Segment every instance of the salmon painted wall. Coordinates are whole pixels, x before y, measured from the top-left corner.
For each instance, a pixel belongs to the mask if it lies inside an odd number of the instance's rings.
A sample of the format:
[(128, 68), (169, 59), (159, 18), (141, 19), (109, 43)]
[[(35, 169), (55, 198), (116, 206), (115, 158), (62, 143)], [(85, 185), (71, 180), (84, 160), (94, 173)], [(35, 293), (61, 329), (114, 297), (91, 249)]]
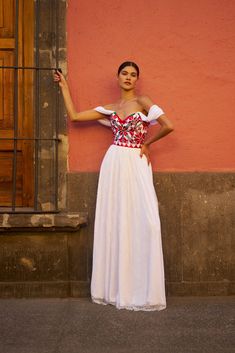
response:
[[(140, 93), (149, 95), (155, 103), (162, 107), (175, 126), (175, 131), (151, 146), (151, 158), (154, 171), (235, 171), (235, 47), (234, 43), (235, 33), (235, 1), (229, 0), (114, 0), (68, 0), (67, 24), (68, 52), (68, 78), (71, 91), (77, 110), (84, 110), (113, 102), (120, 96), (116, 80), (116, 72), (120, 63), (127, 60), (134, 60), (140, 66), (141, 76), (137, 86)], [(109, 129), (96, 122), (74, 123), (69, 122), (69, 168), (71, 172), (80, 171), (97, 171), (106, 150), (112, 141), (112, 135)], [(151, 128), (149, 133), (154, 133), (158, 127)]]

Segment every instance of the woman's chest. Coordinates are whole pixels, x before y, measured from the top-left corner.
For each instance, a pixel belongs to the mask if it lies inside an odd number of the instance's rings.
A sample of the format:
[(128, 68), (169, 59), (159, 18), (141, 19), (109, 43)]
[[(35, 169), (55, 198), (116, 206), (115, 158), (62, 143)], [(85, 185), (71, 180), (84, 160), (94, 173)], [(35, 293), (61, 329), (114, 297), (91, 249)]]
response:
[(116, 133), (119, 131), (127, 132), (132, 134), (136, 134), (140, 133), (144, 134), (147, 132), (147, 128), (149, 124), (143, 121), (140, 116), (139, 112), (136, 112), (131, 114), (123, 119), (120, 118), (118, 114), (115, 112), (111, 115), (110, 119), (111, 127), (114, 133)]
[(113, 109), (117, 115), (118, 115), (120, 119), (124, 121), (125, 119), (131, 115), (136, 112), (142, 112), (143, 109), (142, 108), (138, 103), (134, 102), (129, 102), (123, 105), (115, 105)]

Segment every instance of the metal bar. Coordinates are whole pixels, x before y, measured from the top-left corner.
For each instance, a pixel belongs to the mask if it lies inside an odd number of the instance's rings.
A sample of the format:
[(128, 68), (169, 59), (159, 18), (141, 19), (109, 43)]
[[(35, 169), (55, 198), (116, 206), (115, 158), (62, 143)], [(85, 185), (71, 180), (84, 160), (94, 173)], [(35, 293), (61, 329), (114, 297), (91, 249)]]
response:
[(15, 138), (17, 137), (9, 138), (1, 138), (0, 136), (0, 140), (12, 140), (10, 141), (18, 140), (16, 141), (21, 140), (27, 140), (32, 141), (30, 140), (34, 141), (38, 140), (39, 141), (43, 140), (52, 141), (56, 141), (60, 142), (63, 141), (59, 138), (17, 138), (19, 137)]
[[(38, 177), (39, 167), (38, 169), (39, 159), (38, 155), (39, 151), (39, 139), (38, 135), (39, 131), (39, 118), (40, 96), (39, 98), (40, 83), (39, 70), (36, 70), (35, 75), (35, 82), (36, 80), (35, 89), (35, 127), (34, 131), (35, 145), (35, 153), (34, 174), (34, 210), (37, 211), (38, 209)], [(39, 67), (39, 36), (40, 24), (39, 26), (40, 20), (40, 0), (37, 0), (35, 9), (36, 11), (36, 22), (35, 29), (36, 33), (35, 38), (35, 51), (36, 49), (35, 57), (36, 67)]]
[[(17, 148), (18, 126), (18, 72), (15, 68), (14, 75), (14, 147), (13, 158), (12, 179), (13, 183), (12, 188), (13, 186), (12, 199), (12, 211), (15, 211), (16, 201), (16, 189), (17, 167)], [(18, 25), (19, 9), (19, 5), (18, 0), (15, 0), (15, 36), (16, 40), (15, 49), (15, 56), (14, 60), (15, 62), (15, 66), (18, 66)]]
[[(55, 169), (54, 173), (55, 177), (55, 194), (54, 199), (55, 209), (58, 210), (58, 143), (59, 123), (60, 116), (59, 101), (59, 95), (60, 91), (56, 85), (56, 100), (55, 105), (56, 103), (55, 124), (55, 139), (56, 137), (55, 144)], [(56, 37), (55, 49), (56, 67), (60, 66), (59, 65), (59, 4), (60, 2), (55, 0), (54, 2), (55, 8), (55, 22), (56, 20), (55, 27), (55, 39)]]
[(33, 70), (57, 70), (61, 72), (62, 72), (61, 68), (57, 67), (47, 67), (31, 66), (33, 67), (20, 66), (14, 65), (16, 66), (0, 66), (0, 69), (11, 69), (28, 70), (26, 69)]
[(6, 208), (5, 206), (3, 211), (2, 212), (0, 208), (0, 214), (6, 214), (4, 213), (11, 214), (45, 214), (60, 213), (60, 211), (58, 210), (45, 211), (41, 211), (37, 210), (38, 211), (32, 210), (31, 210), (13, 211), (6, 210)]

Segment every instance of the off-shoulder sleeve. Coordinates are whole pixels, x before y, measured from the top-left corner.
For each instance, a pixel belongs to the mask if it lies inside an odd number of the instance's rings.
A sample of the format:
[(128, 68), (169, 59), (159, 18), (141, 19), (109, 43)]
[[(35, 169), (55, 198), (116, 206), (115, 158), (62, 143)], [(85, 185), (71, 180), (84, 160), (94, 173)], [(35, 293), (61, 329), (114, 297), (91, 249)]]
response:
[(157, 105), (155, 104), (150, 107), (150, 108), (147, 116), (142, 113), (141, 114), (142, 120), (149, 122), (152, 125), (156, 124), (159, 117), (164, 114), (164, 111)]
[[(96, 110), (96, 111), (105, 115), (110, 115), (115, 111), (106, 109), (104, 107), (100, 106), (97, 107), (93, 109)], [(109, 119), (105, 118), (101, 119), (99, 119), (98, 122), (103, 125), (109, 127), (111, 126)]]
[(96, 110), (96, 111), (105, 115), (110, 115), (115, 112), (112, 110), (107, 109), (101, 106), (99, 106), (93, 109)]

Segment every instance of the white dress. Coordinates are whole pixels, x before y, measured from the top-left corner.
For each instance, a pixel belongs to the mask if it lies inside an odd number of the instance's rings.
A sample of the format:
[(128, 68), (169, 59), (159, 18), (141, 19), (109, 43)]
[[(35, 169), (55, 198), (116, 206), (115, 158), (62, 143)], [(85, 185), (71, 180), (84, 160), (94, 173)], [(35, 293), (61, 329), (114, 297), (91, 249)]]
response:
[(154, 188), (151, 164), (148, 166), (146, 156), (140, 157), (140, 148), (143, 143), (149, 124), (153, 124), (163, 112), (157, 105), (152, 105), (147, 116), (140, 112), (131, 114), (123, 120), (113, 111), (98, 107), (94, 109), (108, 116), (114, 136), (114, 143), (110, 146), (103, 159), (100, 171), (97, 196), (95, 221), (91, 286), (91, 298), (94, 303), (115, 305), (119, 309), (140, 310), (149, 311), (166, 309), (164, 269), (160, 223), (157, 196)]

